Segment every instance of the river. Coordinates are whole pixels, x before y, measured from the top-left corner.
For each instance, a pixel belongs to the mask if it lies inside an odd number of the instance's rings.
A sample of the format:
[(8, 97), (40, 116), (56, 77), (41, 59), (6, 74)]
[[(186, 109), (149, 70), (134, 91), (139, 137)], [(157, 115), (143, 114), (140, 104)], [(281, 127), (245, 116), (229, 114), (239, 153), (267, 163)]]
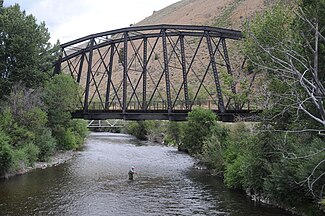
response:
[[(241, 192), (236, 192), (226, 189), (221, 180), (210, 175), (206, 171), (194, 169), (194, 159), (187, 155), (179, 152), (174, 148), (157, 145), (151, 143), (141, 142), (129, 135), (108, 133), (91, 133), (83, 150), (77, 153), (75, 157), (63, 164), (51, 168), (35, 170), (27, 174), (0, 181), (0, 215), (107, 215), (212, 215), (247, 216), (289, 216), (289, 213), (279, 209), (265, 205), (257, 205)], [(135, 166), (136, 174), (133, 182), (129, 180), (127, 173), (131, 166)]]

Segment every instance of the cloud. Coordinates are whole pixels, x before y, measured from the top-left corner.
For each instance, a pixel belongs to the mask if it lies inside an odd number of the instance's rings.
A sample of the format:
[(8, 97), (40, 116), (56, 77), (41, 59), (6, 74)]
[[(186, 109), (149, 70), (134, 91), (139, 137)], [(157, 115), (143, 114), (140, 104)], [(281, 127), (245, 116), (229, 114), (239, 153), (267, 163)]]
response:
[(159, 10), (177, 1), (178, 0), (120, 0), (116, 1), (106, 0), (42, 0), (33, 1), (35, 0), (5, 0), (5, 6), (11, 5), (15, 3), (20, 4), (21, 8), (27, 12), (27, 14), (32, 14), (36, 17), (38, 21), (45, 21), (46, 25), (51, 33), (51, 42), (53, 43), (58, 39), (62, 42), (66, 42), (80, 37), (95, 33), (126, 27), (131, 24), (139, 22), (146, 17), (151, 15), (154, 10)]

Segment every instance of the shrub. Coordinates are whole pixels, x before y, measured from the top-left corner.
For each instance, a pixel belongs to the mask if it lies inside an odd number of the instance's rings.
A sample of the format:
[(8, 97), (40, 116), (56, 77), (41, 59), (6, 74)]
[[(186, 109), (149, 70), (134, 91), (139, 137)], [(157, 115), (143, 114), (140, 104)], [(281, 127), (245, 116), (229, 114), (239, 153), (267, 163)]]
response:
[(28, 156), (27, 156), (25, 151), (21, 148), (17, 149), (14, 149), (13, 154), (13, 164), (12, 169), (15, 171), (19, 171), (17, 170), (23, 169), (27, 167), (29, 163)]
[(57, 141), (57, 145), (58, 149), (65, 150), (72, 150), (77, 148), (78, 147), (77, 142), (77, 140), (72, 128), (65, 129), (65, 128), (61, 126), (57, 126), (55, 129), (55, 136)]
[(150, 121), (145, 121), (145, 129), (148, 141), (155, 142), (161, 143), (163, 141), (165, 132), (166, 130), (166, 121), (152, 120), (148, 120)]
[(184, 133), (184, 123), (182, 122), (169, 121), (167, 124), (166, 133), (164, 140), (165, 143), (167, 144), (176, 145), (180, 145), (180, 143)]
[(147, 135), (148, 133), (146, 128), (145, 121), (134, 121), (136, 122), (131, 121), (133, 122), (128, 122), (126, 126), (126, 131), (127, 133), (132, 135), (141, 140), (147, 140)]
[(71, 117), (70, 111), (74, 111), (78, 104), (78, 98), (79, 88), (78, 84), (74, 81), (72, 77), (68, 75), (61, 74), (53, 77), (50, 81), (46, 83), (44, 90), (45, 94), (44, 101), (48, 108), (48, 114), (49, 124), (52, 128), (56, 125), (60, 125), (65, 126), (69, 125)]
[(56, 147), (56, 140), (52, 137), (52, 133), (50, 129), (48, 128), (43, 128), (39, 133), (35, 141), (35, 145), (37, 145), (39, 149), (38, 158), (41, 161), (47, 161), (51, 155), (53, 155), (54, 152)]
[(39, 152), (40, 152), (39, 148), (35, 145), (31, 143), (30, 143), (26, 145), (25, 145), (22, 150), (25, 152), (26, 157), (28, 161), (27, 165), (29, 166), (33, 166), (33, 164), (37, 161)]
[(263, 187), (264, 180), (267, 175), (267, 171), (268, 167), (266, 158), (264, 157), (270, 152), (263, 148), (264, 142), (259, 142), (259, 138), (253, 135), (250, 131), (244, 124), (240, 124), (231, 132), (228, 140), (224, 156), (225, 164), (225, 182), (228, 187), (235, 188), (249, 189), (256, 193), (260, 193)]
[(6, 173), (11, 167), (13, 163), (13, 152), (12, 148), (9, 144), (9, 138), (4, 132), (0, 130), (0, 175), (2, 175)]
[(88, 134), (87, 123), (86, 121), (78, 119), (74, 119), (70, 121), (70, 126), (75, 135), (77, 146), (80, 147), (84, 142), (84, 140)]
[(222, 172), (224, 169), (224, 153), (226, 145), (225, 144), (226, 139), (227, 141), (228, 134), (228, 130), (216, 123), (213, 127), (212, 130), (212, 135), (205, 140), (202, 148), (202, 152), (200, 155), (201, 160), (211, 169), (212, 169), (218, 172)]
[(216, 124), (217, 118), (217, 117), (211, 110), (207, 110), (199, 108), (200, 109), (195, 109), (189, 113), (188, 120), (187, 124), (185, 125), (184, 132), (184, 136), (182, 139), (183, 146), (182, 147), (187, 149), (188, 150), (190, 154), (198, 154), (202, 153), (202, 148), (204, 140), (211, 135), (211, 130), (212, 126)]
[(37, 131), (39, 130), (46, 125), (47, 121), (47, 116), (46, 112), (41, 109), (37, 107), (35, 107), (25, 112), (18, 121), (19, 123), (20, 124), (25, 126), (29, 128), (29, 130), (33, 131)]

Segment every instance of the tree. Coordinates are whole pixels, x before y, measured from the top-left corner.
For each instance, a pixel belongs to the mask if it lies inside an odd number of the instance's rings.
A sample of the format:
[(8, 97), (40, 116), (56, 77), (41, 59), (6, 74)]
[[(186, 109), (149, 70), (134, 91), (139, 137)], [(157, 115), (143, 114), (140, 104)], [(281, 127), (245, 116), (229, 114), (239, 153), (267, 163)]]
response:
[[(292, 13), (285, 9), (277, 8), (268, 12), (254, 23), (250, 28), (248, 38), (246, 45), (246, 54), (250, 59), (258, 68), (266, 70), (272, 78), (270, 81), (270, 90), (273, 91), (273, 106), (281, 106), (282, 115), (286, 111), (296, 109), (297, 114), (302, 113), (314, 120), (324, 127), (325, 125), (325, 112), (323, 104), (324, 103), (325, 89), (323, 85), (325, 76), (320, 76), (319, 66), (325, 67), (325, 63), (319, 57), (319, 47), (325, 47), (325, 39), (319, 30), (319, 24), (315, 18), (316, 23), (312, 23), (306, 16), (302, 8)], [(301, 32), (310, 32), (313, 31), (314, 37), (312, 38)], [(306, 26), (306, 24), (310, 27), (306, 30), (300, 28)], [(300, 18), (300, 22), (295, 21), (295, 17)], [(321, 7), (325, 9), (325, 2)], [(250, 52), (257, 50), (254, 54)]]
[(12, 166), (13, 160), (13, 151), (10, 145), (9, 144), (9, 138), (0, 128), (0, 175), (2, 175), (6, 173), (10, 168)]
[(35, 16), (27, 15), (25, 11), (21, 11), (19, 5), (18, 4), (6, 8), (2, 7), (0, 9), (0, 89), (0, 99), (11, 91), (12, 86), (21, 81), (27, 88), (34, 88), (42, 85), (50, 76), (53, 63), (57, 57), (58, 49), (59, 48), (58, 44), (52, 46), (49, 41), (50, 35), (46, 27), (44, 22), (37, 24)]
[(216, 125), (217, 117), (215, 113), (213, 113), (213, 111), (199, 108), (191, 111), (188, 116), (188, 121), (185, 127), (184, 128), (184, 137), (182, 137), (182, 142), (183, 146), (180, 147), (188, 150), (190, 154), (198, 154), (202, 153), (202, 148), (204, 144), (204, 140), (209, 137), (210, 137), (211, 134), (211, 130), (214, 125)]
[(70, 112), (74, 111), (78, 105), (79, 91), (79, 86), (69, 75), (61, 74), (55, 76), (49, 81), (46, 83), (44, 91), (45, 96), (44, 97), (45, 104), (47, 105), (48, 110), (49, 124), (51, 127), (55, 125), (63, 125), (67, 126), (71, 118)]
[(57, 147), (64, 150), (75, 149), (79, 147), (83, 142), (87, 134), (86, 131), (86, 125), (82, 120), (76, 121), (78, 120), (73, 121), (71, 118), (71, 112), (77, 109), (78, 102), (80, 86), (75, 82), (71, 76), (63, 74), (58, 75), (54, 76), (51, 80), (46, 83), (44, 90), (44, 101), (47, 106), (48, 110), (48, 126), (52, 129), (53, 135), (57, 141)]
[[(267, 80), (271, 103), (269, 109), (265, 114), (263, 129), (260, 133), (270, 133), (271, 138), (278, 136), (278, 144), (273, 146), (273, 154), (284, 155), (273, 162), (270, 179), (266, 182), (267, 189), (273, 192), (272, 197), (279, 197), (286, 193), (290, 193), (290, 189), (297, 190), (293, 187), (299, 188), (297, 182), (303, 183), (316, 200), (320, 200), (324, 196), (322, 187), (325, 183), (325, 176), (324, 167), (325, 163), (324, 154), (324, 138), (323, 133), (325, 125), (325, 111), (324, 107), (325, 93), (324, 83), (325, 79), (323, 71), (325, 67), (324, 55), (325, 51), (325, 40), (324, 36), (325, 20), (325, 1), (313, 0), (301, 0), (298, 8), (293, 6), (293, 11), (280, 6), (271, 9), (248, 25), (245, 46), (245, 52), (256, 69), (266, 73)], [(313, 147), (313, 142), (320, 143), (317, 148)], [(301, 181), (303, 177), (306, 181)]]

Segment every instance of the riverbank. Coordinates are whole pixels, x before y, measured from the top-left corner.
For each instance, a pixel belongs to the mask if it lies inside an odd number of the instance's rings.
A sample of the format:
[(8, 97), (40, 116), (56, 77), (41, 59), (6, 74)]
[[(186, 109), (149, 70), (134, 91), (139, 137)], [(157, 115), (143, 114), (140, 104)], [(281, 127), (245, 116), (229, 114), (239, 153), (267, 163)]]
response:
[[(244, 194), (226, 189), (221, 181), (201, 170), (193, 168), (193, 164), (197, 161), (185, 154), (177, 152), (176, 148), (163, 146), (154, 143), (146, 142), (141, 143), (133, 137), (125, 134), (97, 133), (92, 133), (88, 136), (86, 146), (81, 151), (77, 151), (72, 159), (68, 162), (52, 168), (35, 170), (26, 175), (6, 181), (0, 181), (0, 209), (1, 215), (44, 215), (48, 214), (59, 215), (159, 215), (232, 215), (243, 216), (252, 215), (275, 216), (286, 216), (290, 215), (282, 210), (264, 205), (257, 205), (246, 198)], [(134, 181), (129, 181), (127, 173), (131, 165), (135, 166), (136, 173)]]
[(78, 152), (74, 151), (70, 150), (71, 151), (67, 151), (63, 152), (63, 151), (58, 152), (49, 159), (49, 161), (45, 162), (37, 162), (31, 167), (29, 166), (28, 168), (23, 162), (20, 164), (20, 168), (16, 171), (14, 172), (10, 172), (3, 174), (5, 175), (0, 176), (0, 179), (8, 179), (12, 177), (22, 175), (27, 173), (33, 170), (38, 169), (44, 169), (50, 167), (56, 166), (58, 165), (66, 162), (73, 158), (76, 154)]

